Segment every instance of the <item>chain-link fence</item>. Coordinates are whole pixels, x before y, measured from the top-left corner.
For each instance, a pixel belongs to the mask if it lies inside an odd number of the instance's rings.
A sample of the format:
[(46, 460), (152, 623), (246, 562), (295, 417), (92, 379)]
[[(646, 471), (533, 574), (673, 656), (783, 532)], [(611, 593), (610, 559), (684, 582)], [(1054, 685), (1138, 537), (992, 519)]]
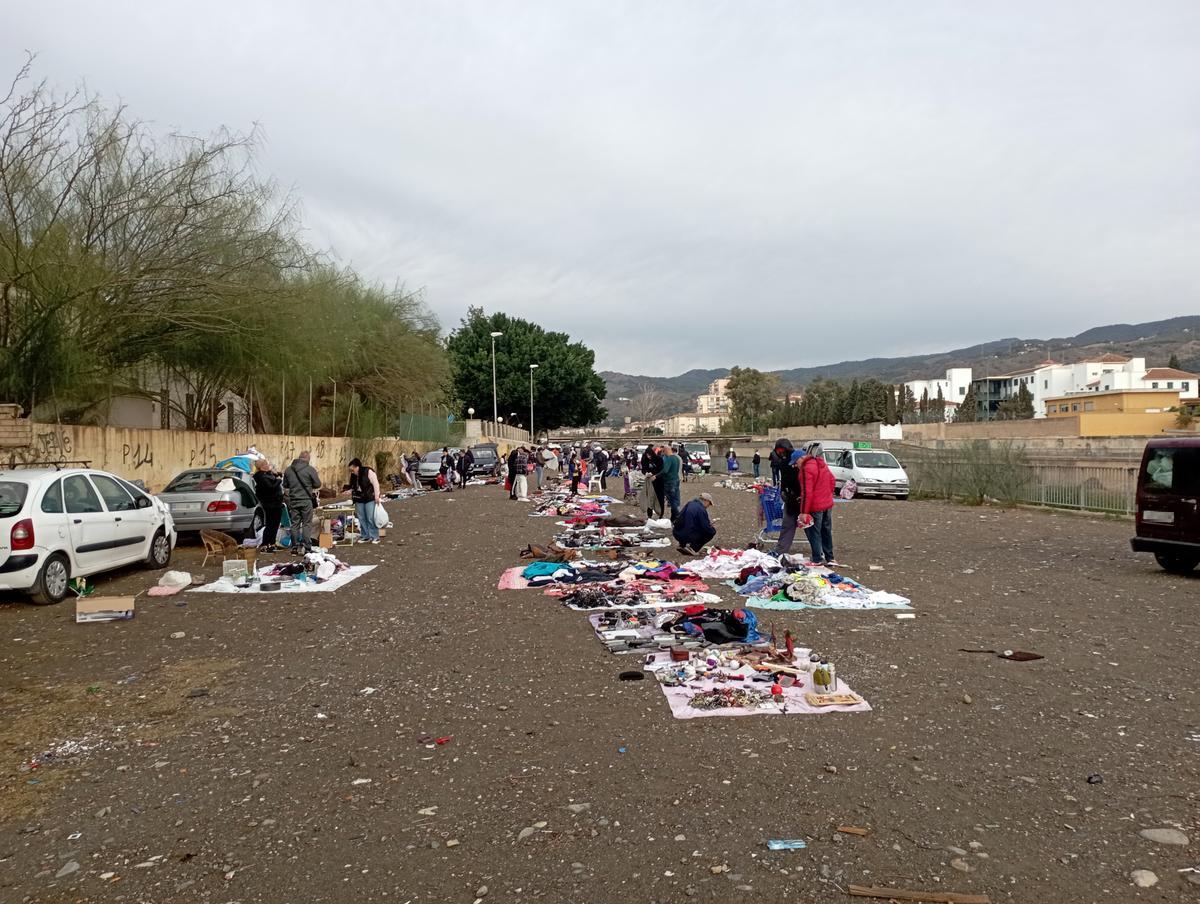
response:
[(425, 406), (417, 410), (407, 411), (396, 414), (392, 423), (392, 435), (419, 443), (429, 443), (447, 446), (461, 445), (465, 431), (463, 421), (456, 419), (451, 419), (449, 410), (436, 406)]

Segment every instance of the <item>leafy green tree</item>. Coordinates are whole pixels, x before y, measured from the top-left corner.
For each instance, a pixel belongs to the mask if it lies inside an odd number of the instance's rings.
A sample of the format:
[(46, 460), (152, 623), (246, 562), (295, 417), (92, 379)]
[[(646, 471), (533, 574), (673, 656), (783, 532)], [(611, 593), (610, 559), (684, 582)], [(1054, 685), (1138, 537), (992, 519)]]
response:
[[(301, 240), (295, 202), (257, 175), (252, 162), (256, 139), (218, 130), (208, 137), (166, 138), (84, 92), (57, 95), (43, 84), (30, 84), (28, 63), (0, 97), (0, 397), (20, 403), (35, 416), (101, 421), (112, 398), (128, 395), (155, 398), (170, 412), (165, 424), (211, 429), (222, 400), (232, 393), (249, 402), (249, 430), (319, 429), (323, 399), (336, 384), (366, 422), (408, 398), (440, 392), (447, 372), (437, 324), (416, 293), (364, 284), (352, 270), (335, 267)], [(309, 417), (309, 385), (315, 399)]]
[(600, 404), (606, 393), (604, 381), (594, 370), (594, 352), (564, 333), (550, 332), (531, 322), (501, 313), (486, 315), (481, 308), (472, 308), (446, 341), (452, 373), (452, 393), (457, 410), (465, 415), (467, 408), (475, 407), (477, 415), (490, 416), (492, 404), (492, 332), (504, 333), (496, 342), (496, 382), (499, 413), (520, 412), (522, 422), (527, 422), (530, 403), (530, 364), (539, 364), (534, 375), (534, 425), (538, 432), (564, 427), (580, 427), (603, 422), (608, 413)]
[(773, 374), (765, 373), (753, 368), (743, 368), (736, 366), (731, 369), (726, 393), (732, 404), (732, 420), (736, 423), (739, 430), (753, 430), (761, 426), (766, 426), (770, 414), (776, 406), (780, 389), (778, 377)]

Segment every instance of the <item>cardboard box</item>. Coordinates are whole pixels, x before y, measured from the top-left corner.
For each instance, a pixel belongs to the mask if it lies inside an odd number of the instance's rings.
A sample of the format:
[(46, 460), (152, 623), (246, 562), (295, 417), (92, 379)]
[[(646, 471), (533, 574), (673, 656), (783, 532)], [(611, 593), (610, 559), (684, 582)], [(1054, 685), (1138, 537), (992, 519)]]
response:
[(322, 531), (319, 536), (317, 544), (319, 548), (326, 550), (332, 549), (334, 545), (332, 533), (327, 531)]
[(135, 598), (131, 596), (111, 597), (93, 596), (89, 597), (76, 597), (76, 622), (81, 623), (111, 621), (132, 619), (134, 615)]

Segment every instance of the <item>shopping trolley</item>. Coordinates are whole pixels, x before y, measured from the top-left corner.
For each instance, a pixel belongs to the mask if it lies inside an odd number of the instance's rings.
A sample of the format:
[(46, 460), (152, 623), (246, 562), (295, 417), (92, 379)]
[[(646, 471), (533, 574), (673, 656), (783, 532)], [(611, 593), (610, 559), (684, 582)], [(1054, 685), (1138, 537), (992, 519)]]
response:
[(758, 518), (760, 528), (758, 538), (761, 543), (777, 540), (782, 529), (783, 511), (783, 504), (781, 492), (778, 488), (767, 485), (759, 485), (758, 490), (760, 504)]

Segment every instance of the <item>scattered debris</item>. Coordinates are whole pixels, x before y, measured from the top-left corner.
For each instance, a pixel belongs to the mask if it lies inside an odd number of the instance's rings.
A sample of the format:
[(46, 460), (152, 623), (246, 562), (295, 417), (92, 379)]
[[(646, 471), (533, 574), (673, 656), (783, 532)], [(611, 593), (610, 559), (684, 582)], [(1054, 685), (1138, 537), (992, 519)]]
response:
[(868, 837), (871, 833), (871, 829), (867, 828), (845, 825), (837, 827), (836, 831), (839, 833), (853, 835), (861, 837)]
[(768, 840), (767, 845), (768, 849), (774, 851), (804, 849), (808, 846), (805, 840), (799, 839), (779, 839), (775, 840)]

